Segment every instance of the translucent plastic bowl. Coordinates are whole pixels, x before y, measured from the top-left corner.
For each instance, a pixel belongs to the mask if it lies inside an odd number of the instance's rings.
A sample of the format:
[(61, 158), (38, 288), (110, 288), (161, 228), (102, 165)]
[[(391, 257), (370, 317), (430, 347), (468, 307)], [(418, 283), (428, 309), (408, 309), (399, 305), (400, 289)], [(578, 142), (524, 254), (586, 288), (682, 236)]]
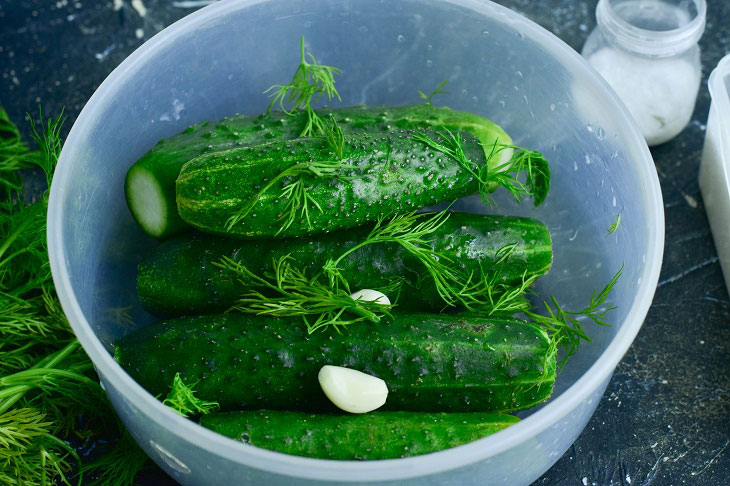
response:
[[(206, 7), (161, 32), (125, 60), (103, 83), (80, 114), (66, 141), (51, 192), (48, 232), (53, 276), (64, 308), (79, 339), (96, 366), (111, 402), (134, 437), (153, 459), (178, 481), (186, 485), (301, 484), (527, 484), (548, 469), (575, 440), (596, 408), (615, 367), (638, 332), (650, 304), (660, 271), (664, 227), (660, 189), (649, 151), (621, 102), (580, 56), (548, 32), (511, 11), (488, 2), (463, 0), (441, 1), (407, 0), (370, 1), (232, 0)], [(156, 243), (139, 232), (126, 207), (122, 187), (125, 170), (161, 138), (180, 132), (189, 125), (238, 112), (259, 113), (268, 105), (263, 90), (289, 79), (297, 62), (299, 37), (303, 35), (320, 62), (343, 69), (338, 85), (344, 104), (400, 104), (421, 102), (416, 90), (429, 91), (448, 78), (447, 93), (435, 101), (484, 115), (500, 123), (519, 144), (543, 152), (552, 163), (552, 189), (545, 204), (537, 210), (517, 207), (502, 197), (499, 212), (531, 215), (544, 221), (554, 234), (555, 266), (537, 289), (543, 295), (554, 295), (570, 309), (585, 306), (593, 288), (601, 288), (623, 263), (624, 273), (612, 296), (612, 328), (589, 328), (595, 342), (582, 348), (559, 377), (554, 397), (545, 405), (524, 415), (524, 421), (498, 434), (461, 447), (426, 456), (375, 462), (336, 462), (289, 456), (255, 448), (217, 435), (173, 413), (131, 379), (109, 354), (113, 339), (154, 320), (138, 306), (134, 282), (137, 260)], [(460, 210), (486, 211), (475, 198), (460, 202)], [(620, 213), (622, 222), (614, 234), (607, 231)]]

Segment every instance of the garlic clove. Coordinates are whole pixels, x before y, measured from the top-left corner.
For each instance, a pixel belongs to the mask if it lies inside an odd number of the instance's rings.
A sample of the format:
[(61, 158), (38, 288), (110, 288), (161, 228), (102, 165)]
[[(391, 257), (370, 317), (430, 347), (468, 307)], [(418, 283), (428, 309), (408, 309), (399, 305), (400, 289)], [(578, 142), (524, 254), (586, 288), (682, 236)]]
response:
[(324, 365), (319, 372), (318, 379), (325, 394), (338, 408), (351, 413), (366, 413), (381, 407), (387, 399), (388, 390), (385, 382), (381, 379), (356, 370), (337, 366)]
[(361, 289), (351, 294), (350, 297), (355, 300), (366, 301), (371, 301), (383, 305), (391, 305), (389, 298), (384, 294), (376, 290), (368, 289)]

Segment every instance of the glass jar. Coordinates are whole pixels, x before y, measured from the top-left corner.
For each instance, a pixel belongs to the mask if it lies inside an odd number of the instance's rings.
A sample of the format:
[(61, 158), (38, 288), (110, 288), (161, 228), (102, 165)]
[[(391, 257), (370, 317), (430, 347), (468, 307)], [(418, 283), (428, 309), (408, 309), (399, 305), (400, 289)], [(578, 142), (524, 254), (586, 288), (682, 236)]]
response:
[(700, 48), (697, 44), (705, 29), (706, 0), (600, 0), (596, 9), (597, 28), (590, 34), (581, 53), (606, 80), (617, 93), (633, 116), (641, 132), (650, 146), (661, 144), (673, 138), (686, 126), (692, 115), (701, 79)]

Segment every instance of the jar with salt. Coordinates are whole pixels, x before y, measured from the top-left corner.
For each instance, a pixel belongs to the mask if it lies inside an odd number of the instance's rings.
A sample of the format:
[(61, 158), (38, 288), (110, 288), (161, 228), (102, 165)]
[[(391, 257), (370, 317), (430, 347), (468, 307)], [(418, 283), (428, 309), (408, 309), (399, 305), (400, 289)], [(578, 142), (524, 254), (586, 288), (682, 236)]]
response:
[(589, 35), (581, 53), (618, 94), (634, 118), (649, 146), (661, 144), (675, 137), (688, 123), (692, 115), (701, 79), (700, 48), (697, 44), (705, 29), (706, 0), (599, 0), (596, 10), (597, 28)]

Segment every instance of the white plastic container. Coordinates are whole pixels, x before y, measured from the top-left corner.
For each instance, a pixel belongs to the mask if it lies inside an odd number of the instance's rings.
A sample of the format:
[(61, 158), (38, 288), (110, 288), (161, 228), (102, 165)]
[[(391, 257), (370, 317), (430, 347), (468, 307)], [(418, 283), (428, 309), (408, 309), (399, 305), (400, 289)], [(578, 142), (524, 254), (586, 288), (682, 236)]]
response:
[[(112, 404), (136, 441), (170, 475), (185, 486), (258, 485), (497, 485), (520, 486), (534, 481), (567, 451), (595, 410), (615, 368), (640, 329), (652, 299), (660, 271), (664, 238), (663, 206), (657, 174), (647, 146), (623, 104), (603, 80), (575, 51), (545, 30), (508, 9), (484, 0), (227, 0), (199, 10), (154, 36), (114, 70), (84, 107), (67, 137), (51, 190), (48, 220), (49, 252), (54, 281), (69, 322), (96, 367)], [(437, 103), (483, 115), (500, 123), (517, 144), (542, 152), (551, 162), (551, 192), (541, 207), (516, 206), (507, 194), (499, 200), (499, 212), (534, 216), (549, 226), (555, 247), (553, 268), (539, 283), (540, 298), (554, 295), (567, 309), (583, 308), (593, 289), (600, 289), (623, 264), (624, 271), (607, 304), (618, 307), (609, 314), (613, 327), (590, 327), (592, 343), (581, 347), (560, 375), (551, 401), (519, 415), (525, 419), (506, 430), (464, 446), (424, 456), (382, 461), (329, 461), (278, 454), (220, 436), (175, 413), (136, 383), (114, 360), (110, 352), (112, 340), (131, 331), (128, 323), (118, 322), (114, 309), (125, 308), (138, 326), (154, 321), (139, 305), (135, 287), (136, 266), (142, 255), (157, 243), (138, 229), (126, 206), (122, 182), (127, 169), (160, 139), (180, 132), (190, 125), (236, 113), (260, 113), (267, 107), (266, 88), (291, 78), (302, 34), (318, 61), (343, 69), (337, 83), (344, 105), (421, 103), (417, 90), (428, 91), (448, 78), (448, 92)], [(489, 212), (478, 196), (459, 201), (455, 210)], [(622, 221), (616, 233), (606, 234), (619, 213)]]
[(708, 84), (712, 102), (708, 118), (706, 135), (699, 174), (699, 184), (726, 284), (730, 292), (730, 55), (726, 55), (719, 63), (710, 75)]

